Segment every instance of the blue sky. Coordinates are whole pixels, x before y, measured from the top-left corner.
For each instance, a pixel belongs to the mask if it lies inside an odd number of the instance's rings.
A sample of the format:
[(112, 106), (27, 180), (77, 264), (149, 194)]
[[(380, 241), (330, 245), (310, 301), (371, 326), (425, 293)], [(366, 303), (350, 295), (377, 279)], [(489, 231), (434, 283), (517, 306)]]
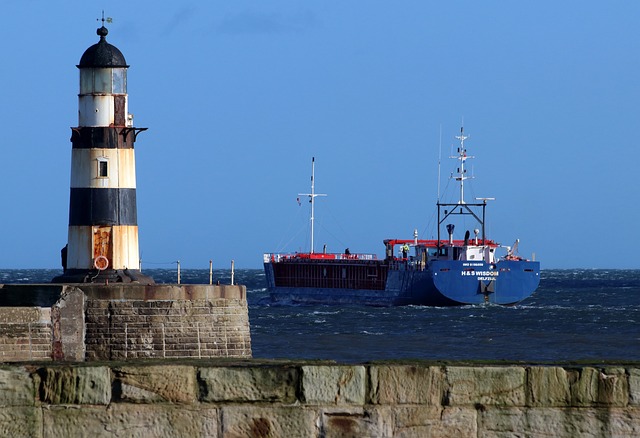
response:
[(383, 254), (383, 238), (411, 238), (415, 227), (423, 238), (432, 237), (438, 178), (438, 156), (442, 144), (442, 189), (456, 162), (447, 158), (463, 119), (475, 178), (468, 186), (470, 196), (496, 197), (488, 212), (488, 236), (508, 246), (519, 237), (521, 255), (541, 260), (543, 268), (638, 268), (640, 190), (636, 174), (640, 91), (640, 2), (619, 1), (507, 2), (491, 1), (304, 1), (234, 2), (72, 1), (3, 1), (0, 29), (4, 62), (0, 77), (5, 87), (0, 106), (3, 127), (0, 181), (0, 268), (57, 268), (67, 235), (72, 125), (77, 127), (78, 64), (84, 50), (96, 42), (101, 10), (112, 19), (107, 40), (122, 51), (128, 63), (129, 108), (138, 127), (149, 127), (136, 141), (138, 220), (143, 268), (171, 267), (176, 259), (186, 268), (228, 267), (232, 258), (239, 268), (260, 268), (263, 252), (309, 250), (309, 203), (296, 203), (297, 194), (309, 192), (311, 157), (316, 157), (316, 192), (329, 194), (316, 202), (316, 251), (326, 242), (329, 250)]

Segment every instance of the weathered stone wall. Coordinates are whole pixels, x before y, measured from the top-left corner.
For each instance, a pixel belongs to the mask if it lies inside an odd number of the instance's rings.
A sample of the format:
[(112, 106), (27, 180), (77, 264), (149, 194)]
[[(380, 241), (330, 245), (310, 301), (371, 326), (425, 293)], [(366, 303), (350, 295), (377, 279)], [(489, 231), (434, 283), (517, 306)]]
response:
[(486, 366), (414, 363), (347, 365), (317, 363), (181, 360), (113, 363), (99, 366), (26, 365), (0, 367), (0, 436), (56, 437), (60, 436), (133, 437), (159, 436), (198, 437), (513, 437), (640, 437), (640, 366), (524, 366), (520, 365)]
[(52, 352), (52, 333), (51, 310), (46, 308), (32, 307), (16, 307), (0, 308), (0, 361), (4, 362), (26, 360), (41, 360), (51, 358)]
[(130, 300), (122, 301), (89, 300), (87, 304), (86, 317), (86, 360), (116, 360), (138, 358), (176, 358), (251, 357), (251, 347), (248, 316), (246, 301), (217, 299), (211, 300), (135, 301)]
[(0, 285), (0, 362), (39, 360), (71, 361), (149, 358), (204, 358), (223, 357), (246, 358), (251, 357), (250, 331), (245, 287), (240, 285), (107, 285), (84, 284), (80, 285)]

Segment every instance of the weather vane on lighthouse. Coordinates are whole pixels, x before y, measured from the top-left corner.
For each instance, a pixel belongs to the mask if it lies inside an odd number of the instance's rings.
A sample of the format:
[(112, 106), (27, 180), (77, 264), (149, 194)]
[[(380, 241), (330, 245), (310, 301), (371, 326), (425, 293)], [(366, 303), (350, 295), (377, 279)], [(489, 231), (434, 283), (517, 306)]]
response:
[(102, 22), (103, 27), (106, 20), (106, 23), (112, 23), (113, 21), (114, 20), (110, 17), (107, 17), (105, 20), (104, 13), (104, 9), (102, 12), (102, 18), (100, 19), (96, 19), (96, 21), (102, 21)]

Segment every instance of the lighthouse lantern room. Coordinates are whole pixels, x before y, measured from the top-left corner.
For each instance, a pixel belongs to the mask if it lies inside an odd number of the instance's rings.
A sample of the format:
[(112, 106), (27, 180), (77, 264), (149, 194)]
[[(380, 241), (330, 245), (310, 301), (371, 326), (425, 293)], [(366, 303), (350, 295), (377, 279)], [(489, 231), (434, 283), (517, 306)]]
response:
[(72, 145), (68, 242), (61, 252), (64, 273), (52, 280), (56, 283), (118, 282), (152, 284), (154, 280), (140, 273), (137, 217), (134, 143), (139, 133), (147, 129), (133, 127), (133, 118), (128, 112), (127, 77), (128, 66), (120, 50), (106, 41), (108, 31), (104, 25), (98, 29), (99, 41), (84, 52), (77, 66), (80, 72), (80, 87), (78, 107), (78, 127), (72, 128), (71, 141)]

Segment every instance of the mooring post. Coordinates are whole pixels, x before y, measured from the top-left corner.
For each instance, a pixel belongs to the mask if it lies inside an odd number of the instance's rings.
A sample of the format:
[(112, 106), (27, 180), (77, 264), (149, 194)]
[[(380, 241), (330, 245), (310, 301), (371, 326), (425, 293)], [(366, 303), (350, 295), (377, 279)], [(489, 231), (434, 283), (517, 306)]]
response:
[(234, 285), (234, 260), (232, 260), (231, 263), (231, 285)]
[(210, 260), (209, 263), (209, 284), (212, 285), (213, 283), (212, 266), (212, 260)]

